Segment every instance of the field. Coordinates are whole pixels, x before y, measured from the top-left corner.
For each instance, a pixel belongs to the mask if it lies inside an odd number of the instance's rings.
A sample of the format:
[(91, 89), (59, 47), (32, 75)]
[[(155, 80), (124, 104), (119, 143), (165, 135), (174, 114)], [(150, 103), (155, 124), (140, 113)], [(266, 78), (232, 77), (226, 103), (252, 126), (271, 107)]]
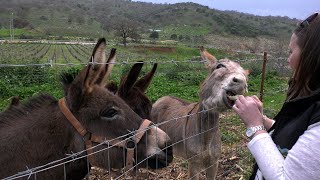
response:
[[(59, 73), (67, 71), (76, 71), (83, 67), (88, 61), (94, 45), (86, 43), (67, 43), (50, 42), (44, 43), (36, 42), (32, 43), (2, 43), (0, 46), (0, 109), (4, 110), (8, 105), (12, 96), (20, 96), (23, 102), (30, 96), (45, 92), (49, 93), (58, 98), (64, 97), (59, 81)], [(149, 71), (153, 63), (158, 62), (159, 66), (156, 74), (147, 92), (148, 97), (154, 102), (159, 98), (166, 95), (175, 96), (186, 100), (192, 102), (198, 101), (199, 86), (208, 74), (208, 70), (204, 68), (203, 63), (199, 61), (199, 49), (180, 45), (131, 45), (126, 48), (109, 43), (108, 48), (117, 48), (117, 63), (111, 75), (111, 80), (119, 83), (120, 77), (128, 71), (134, 62), (143, 61), (146, 63), (143, 69), (144, 73)], [(231, 110), (221, 115), (220, 127), (222, 134), (222, 156), (219, 162), (218, 179), (247, 179), (250, 173), (253, 160), (246, 147), (248, 140), (244, 134), (245, 128), (239, 119)], [(267, 116), (272, 117), (279, 111), (284, 100), (285, 96), (287, 77), (282, 74), (283, 69), (276, 69), (278, 60), (269, 59), (264, 89), (264, 112)], [(250, 54), (222, 50), (209, 48), (208, 51), (216, 56), (218, 59), (226, 57), (233, 60), (246, 59), (240, 61), (241, 65), (251, 71), (249, 78), (248, 95), (260, 95), (260, 87), (262, 67), (262, 57)], [(162, 170), (153, 171), (149, 169), (142, 169), (139, 175), (151, 178), (164, 179), (186, 179), (187, 162), (177, 157), (174, 162), (168, 167)], [(95, 168), (91, 176), (99, 179), (109, 177), (107, 172)]]

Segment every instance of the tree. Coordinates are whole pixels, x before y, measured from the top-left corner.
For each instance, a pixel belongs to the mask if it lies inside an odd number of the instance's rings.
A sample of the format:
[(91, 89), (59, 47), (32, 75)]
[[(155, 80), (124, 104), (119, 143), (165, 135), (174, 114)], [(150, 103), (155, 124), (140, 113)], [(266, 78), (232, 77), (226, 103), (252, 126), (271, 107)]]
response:
[(129, 37), (136, 38), (138, 33), (137, 32), (137, 23), (131, 20), (125, 18), (121, 18), (123, 19), (120, 19), (114, 23), (114, 27), (115, 33), (116, 36), (120, 36), (122, 38), (122, 42), (125, 47), (127, 46), (127, 40)]
[(154, 40), (159, 38), (159, 33), (156, 31), (152, 31), (152, 32), (149, 37), (153, 39), (154, 39)]
[(172, 34), (170, 38), (170, 39), (175, 40), (177, 40), (178, 37), (177, 34)]
[(130, 37), (132, 38), (134, 42), (138, 43), (141, 42), (141, 35), (136, 32), (133, 32)]
[(149, 34), (149, 38), (152, 38), (153, 39), (153, 43), (154, 43), (157, 41), (155, 40), (159, 38), (159, 33), (156, 31), (152, 31), (150, 35)]

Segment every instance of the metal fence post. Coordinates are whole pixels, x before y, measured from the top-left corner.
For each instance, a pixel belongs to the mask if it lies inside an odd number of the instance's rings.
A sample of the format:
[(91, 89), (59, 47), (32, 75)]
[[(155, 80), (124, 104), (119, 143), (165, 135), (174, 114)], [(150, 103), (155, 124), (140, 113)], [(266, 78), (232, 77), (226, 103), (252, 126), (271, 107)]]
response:
[(260, 98), (259, 98), (261, 102), (263, 102), (264, 88), (264, 83), (266, 71), (267, 56), (267, 52), (264, 52), (263, 63), (262, 72), (260, 91)]

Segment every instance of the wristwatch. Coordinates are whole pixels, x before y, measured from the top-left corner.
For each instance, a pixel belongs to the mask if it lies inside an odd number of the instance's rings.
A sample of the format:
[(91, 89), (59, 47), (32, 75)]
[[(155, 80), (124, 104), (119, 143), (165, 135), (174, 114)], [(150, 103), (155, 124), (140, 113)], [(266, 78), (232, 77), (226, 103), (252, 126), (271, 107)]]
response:
[(258, 125), (260, 126), (256, 126), (247, 128), (246, 132), (246, 136), (250, 138), (252, 138), (254, 134), (258, 131), (262, 130), (266, 130), (267, 129), (263, 126), (265, 125)]

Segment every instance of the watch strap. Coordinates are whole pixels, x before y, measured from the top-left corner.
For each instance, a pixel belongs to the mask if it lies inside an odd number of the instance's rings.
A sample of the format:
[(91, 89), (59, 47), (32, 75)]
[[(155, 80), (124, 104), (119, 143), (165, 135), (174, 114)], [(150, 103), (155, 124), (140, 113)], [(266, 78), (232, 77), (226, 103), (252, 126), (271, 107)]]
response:
[(263, 126), (265, 125), (257, 125), (259, 126), (255, 126), (247, 128), (247, 131), (251, 131), (250, 135), (247, 134), (248, 137), (251, 138), (255, 135), (256, 132), (261, 130), (265, 130), (267, 129)]

